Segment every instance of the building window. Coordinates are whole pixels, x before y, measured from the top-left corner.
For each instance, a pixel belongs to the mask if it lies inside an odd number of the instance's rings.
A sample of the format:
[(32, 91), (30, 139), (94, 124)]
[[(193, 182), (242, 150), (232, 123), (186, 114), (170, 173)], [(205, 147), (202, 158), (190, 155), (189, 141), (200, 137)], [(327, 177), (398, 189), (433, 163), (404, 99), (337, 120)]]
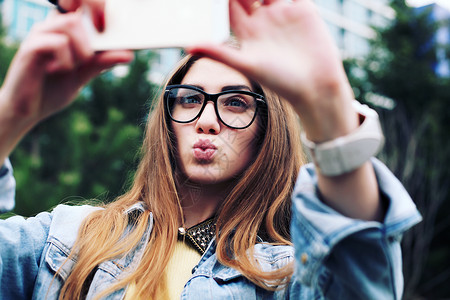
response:
[(366, 7), (365, 7), (359, 3), (351, 1), (349, 1), (344, 4), (343, 8), (343, 16), (350, 20), (355, 21), (358, 23), (363, 24), (367, 24), (368, 22), (367, 15), (367, 11)]
[(344, 28), (340, 28), (339, 35), (339, 42), (338, 40), (339, 47), (340, 49), (345, 50), (345, 46), (346, 30)]
[(17, 3), (17, 9), (16, 14), (17, 21), (15, 30), (16, 32), (13, 38), (21, 40), (25, 37), (35, 23), (44, 20), (49, 11), (47, 7), (39, 5), (29, 2), (22, 1)]
[(371, 9), (367, 9), (367, 19), (369, 23), (371, 22), (373, 14), (373, 11)]

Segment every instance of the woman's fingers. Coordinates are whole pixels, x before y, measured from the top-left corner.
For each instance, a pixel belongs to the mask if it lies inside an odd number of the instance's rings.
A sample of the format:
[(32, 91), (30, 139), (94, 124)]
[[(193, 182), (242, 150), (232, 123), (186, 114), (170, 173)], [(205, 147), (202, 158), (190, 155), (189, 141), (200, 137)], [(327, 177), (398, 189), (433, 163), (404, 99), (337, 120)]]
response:
[[(90, 68), (100, 71), (119, 63), (126, 63), (131, 61), (134, 57), (132, 51), (112, 51), (96, 54), (90, 46), (84, 27), (82, 25), (82, 17), (80, 12), (75, 12), (62, 15), (58, 14), (52, 16), (47, 20), (36, 28), (26, 43), (41, 49), (39, 51), (35, 48), (34, 52), (38, 53), (48, 60), (47, 71), (53, 72), (60, 71), (69, 71), (78, 72), (80, 67), (87, 71)], [(47, 41), (46, 45), (42, 45), (43, 38)]]
[(222, 62), (236, 69), (271, 88), (279, 94), (300, 106), (314, 102), (318, 93), (325, 94), (328, 92), (322, 87), (333, 86), (335, 82), (342, 82), (342, 66), (334, 43), (311, 0), (299, 0), (292, 2), (275, 0), (266, 2), (249, 14), (247, 10), (251, 5), (251, 0), (230, 0), (230, 18), (233, 30), (241, 46), (239, 50), (224, 46), (200, 45), (187, 49), (192, 53), (201, 54)]
[(100, 11), (104, 10), (105, 0), (58, 0), (58, 6), (59, 6), (65, 10), (71, 12), (73, 12), (80, 8), (80, 7), (85, 5), (86, 6), (90, 7), (93, 11)]
[(81, 13), (72, 13), (72, 16), (66, 19), (61, 21), (61, 27), (55, 31), (69, 36), (70, 40), (70, 47), (71, 47), (77, 62), (82, 62), (91, 58), (94, 54), (94, 52), (90, 45), (87, 34), (82, 25), (81, 17)]
[(204, 44), (202, 45), (196, 45), (195, 47), (187, 48), (186, 47), (186, 51), (190, 53), (195, 55), (199, 55), (213, 59), (225, 64), (237, 70), (246, 75), (250, 75), (251, 69), (249, 63), (238, 49), (227, 45)]
[(27, 67), (31, 73), (46, 75), (44, 74), (72, 70), (76, 64), (76, 60), (71, 45), (70, 37), (64, 34), (54, 32), (42, 31), (38, 27), (36, 30), (32, 31), (28, 39), (23, 42), (16, 56), (17, 65)]
[(73, 11), (77, 10), (80, 6), (81, 4), (81, 0), (58, 0), (58, 6), (59, 6), (65, 10), (70, 12)]
[[(133, 53), (129, 51), (115, 51), (96, 54), (89, 46), (80, 23), (80, 18), (74, 12), (69, 14), (52, 16), (47, 21), (33, 28), (26, 40), (22, 44), (11, 65), (4, 85), (10, 93), (15, 95), (13, 105), (19, 106), (22, 111), (26, 111), (27, 118), (38, 120), (57, 111), (61, 108), (69, 104), (81, 86), (102, 71), (118, 63), (127, 63), (133, 59)], [(28, 89), (21, 88), (24, 84)]]
[(97, 30), (101, 32), (104, 30), (104, 14), (105, 0), (58, 0), (58, 6), (64, 10), (68, 12), (73, 12), (77, 11), (81, 6), (85, 9), (89, 10), (93, 23)]
[(104, 31), (105, 23), (105, 17), (104, 13), (105, 7), (105, 1), (103, 0), (83, 0), (83, 9), (88, 11), (90, 15), (92, 21), (96, 29), (100, 32)]
[(53, 73), (69, 71), (75, 68), (76, 62), (74, 55), (70, 47), (70, 41), (68, 37), (64, 35), (60, 34), (48, 34), (48, 38), (41, 36), (47, 43), (41, 47), (39, 55), (45, 60), (46, 65), (45, 69), (47, 73)]
[(236, 35), (239, 36), (244, 36), (248, 34), (248, 24), (247, 24), (249, 16), (247, 11), (245, 7), (241, 4), (239, 0), (230, 0), (229, 4), (230, 14), (230, 24), (231, 28)]
[(245, 10), (246, 11), (248, 15), (250, 15), (256, 11), (259, 8), (265, 4), (270, 4), (266, 1), (262, 0), (238, 0), (238, 1)]
[(57, 44), (51, 43), (52, 46), (63, 48), (64, 47), (69, 48), (73, 55), (73, 66), (79, 65), (88, 60), (94, 55), (94, 51), (92, 50), (86, 33), (81, 23), (81, 17), (80, 13), (69, 13), (62, 15), (58, 14), (50, 16), (46, 21), (36, 26), (32, 31), (33, 35), (26, 43), (39, 45), (38, 40), (43, 36), (54, 36), (56, 40), (67, 39), (66, 43)]
[(79, 76), (81, 84), (85, 84), (92, 78), (99, 74), (103, 71), (108, 69), (118, 64), (125, 64), (131, 62), (134, 58), (134, 52), (127, 50), (119, 50), (113, 51), (101, 52), (97, 53), (90, 61), (82, 66), (79, 71), (80, 72)]
[(262, 2), (266, 5), (270, 5), (270, 4), (278, 2), (286, 1), (288, 0), (265, 0)]

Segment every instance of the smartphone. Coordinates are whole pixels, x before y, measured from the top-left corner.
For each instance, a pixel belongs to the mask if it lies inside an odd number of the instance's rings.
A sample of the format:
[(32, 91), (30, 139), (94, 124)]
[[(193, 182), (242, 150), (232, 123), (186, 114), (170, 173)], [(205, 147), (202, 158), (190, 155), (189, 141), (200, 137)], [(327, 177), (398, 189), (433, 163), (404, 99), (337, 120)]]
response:
[(228, 39), (230, 34), (228, 0), (106, 0), (105, 7), (105, 29), (101, 34), (96, 30), (87, 11), (84, 15), (84, 21), (93, 50), (139, 49), (184, 47), (206, 42), (220, 43)]

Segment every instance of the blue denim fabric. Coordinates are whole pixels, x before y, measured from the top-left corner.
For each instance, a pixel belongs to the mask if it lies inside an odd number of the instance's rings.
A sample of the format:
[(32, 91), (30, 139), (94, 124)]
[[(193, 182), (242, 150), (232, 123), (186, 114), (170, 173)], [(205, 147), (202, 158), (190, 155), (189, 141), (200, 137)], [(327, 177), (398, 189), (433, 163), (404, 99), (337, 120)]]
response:
[[(267, 291), (256, 286), (234, 269), (222, 265), (216, 260), (214, 239), (194, 270), (181, 295), (181, 299), (380, 299), (401, 299), (403, 284), (400, 242), (403, 232), (421, 220), (421, 216), (404, 188), (383, 164), (373, 158), (374, 165), (381, 191), (389, 205), (384, 222), (368, 222), (347, 218), (322, 203), (318, 197), (316, 175), (311, 164), (301, 169), (293, 195), (293, 215), (291, 230), (294, 246), (273, 246), (262, 243), (256, 244), (254, 253), (263, 270), (275, 270), (295, 260), (295, 272), (287, 288), (275, 292)], [(74, 266), (74, 260), (66, 261), (83, 218), (98, 208), (87, 206), (72, 207), (60, 205), (50, 213), (42, 213), (32, 218), (13, 217), (0, 223), (0, 299), (56, 299), (62, 284)], [(132, 254), (99, 264), (93, 278), (86, 298), (90, 299), (133, 269), (139, 264), (152, 229), (153, 220), (150, 216), (149, 225), (139, 244)], [(11, 191), (6, 185), (12, 173), (8, 172), (0, 181), (0, 191)], [(136, 204), (126, 212), (132, 215), (144, 210), (142, 204)], [(108, 299), (123, 299), (126, 289), (122, 289), (109, 296)], [(7, 200), (12, 194), (7, 192), (0, 196), (0, 200)], [(53, 276), (58, 269), (59, 275)]]
[(4, 163), (0, 168), (0, 213), (10, 211), (14, 208), (15, 188), (15, 180), (12, 174), (12, 168), (9, 159), (6, 159)]

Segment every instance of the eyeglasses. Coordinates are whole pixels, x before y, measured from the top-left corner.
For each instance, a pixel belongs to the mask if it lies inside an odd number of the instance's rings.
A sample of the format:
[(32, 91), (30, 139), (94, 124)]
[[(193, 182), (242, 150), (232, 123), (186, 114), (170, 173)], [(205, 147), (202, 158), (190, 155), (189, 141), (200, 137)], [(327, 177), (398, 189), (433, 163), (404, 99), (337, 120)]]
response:
[(263, 96), (249, 91), (233, 90), (225, 91), (215, 94), (208, 94), (201, 89), (194, 86), (186, 85), (170, 85), (166, 88), (164, 96), (170, 118), (174, 121), (180, 123), (188, 123), (193, 121), (201, 115), (208, 101), (213, 101), (216, 114), (221, 122), (227, 126), (234, 129), (243, 129), (249, 127), (255, 119), (258, 111), (258, 106), (266, 104)]

